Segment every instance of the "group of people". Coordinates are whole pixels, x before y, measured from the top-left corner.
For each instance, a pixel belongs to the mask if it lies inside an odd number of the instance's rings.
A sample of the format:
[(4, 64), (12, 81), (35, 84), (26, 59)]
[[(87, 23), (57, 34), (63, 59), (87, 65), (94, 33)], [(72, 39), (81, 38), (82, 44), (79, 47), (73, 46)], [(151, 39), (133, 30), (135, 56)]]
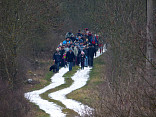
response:
[(103, 43), (99, 43), (99, 35), (94, 34), (89, 31), (87, 27), (83, 33), (79, 30), (77, 34), (74, 37), (74, 34), (70, 32), (67, 32), (65, 38), (65, 40), (59, 44), (57, 48), (55, 53), (53, 54), (53, 58), (56, 68), (56, 70), (54, 71), (53, 69), (53, 73), (54, 72), (59, 72), (59, 67), (69, 67), (69, 71), (71, 71), (73, 66), (77, 65), (78, 66), (80, 65), (82, 70), (85, 67), (93, 67), (93, 59), (95, 55), (96, 57), (96, 53), (99, 47), (100, 49), (101, 54), (103, 51)]

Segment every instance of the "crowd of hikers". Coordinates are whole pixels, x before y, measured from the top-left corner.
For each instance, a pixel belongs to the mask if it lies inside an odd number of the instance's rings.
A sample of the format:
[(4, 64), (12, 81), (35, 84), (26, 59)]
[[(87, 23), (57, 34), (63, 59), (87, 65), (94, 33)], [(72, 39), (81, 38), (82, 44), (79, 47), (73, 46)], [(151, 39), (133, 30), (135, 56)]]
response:
[(84, 32), (81, 32), (79, 29), (78, 32), (74, 37), (74, 34), (70, 32), (67, 32), (65, 36), (65, 40), (59, 44), (57, 48), (55, 54), (54, 52), (53, 57), (54, 65), (50, 67), (50, 72), (53, 68), (53, 72), (57, 73), (58, 71), (59, 73), (59, 67), (69, 67), (69, 71), (71, 71), (73, 66), (77, 65), (78, 66), (80, 65), (82, 70), (85, 67), (93, 67), (93, 59), (96, 54), (97, 50), (100, 49), (100, 53), (103, 53), (103, 41), (99, 42), (99, 35), (95, 34), (94, 34), (87, 29), (89, 28), (85, 28)]

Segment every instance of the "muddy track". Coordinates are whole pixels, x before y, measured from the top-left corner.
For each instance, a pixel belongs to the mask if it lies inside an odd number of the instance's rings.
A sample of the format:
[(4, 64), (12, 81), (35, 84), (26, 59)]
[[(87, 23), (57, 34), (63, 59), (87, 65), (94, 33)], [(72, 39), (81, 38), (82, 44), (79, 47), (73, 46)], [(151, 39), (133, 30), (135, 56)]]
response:
[[(65, 83), (65, 78), (62, 76), (68, 72), (68, 68), (61, 68), (58, 73), (51, 77), (51, 84), (39, 90), (36, 90), (31, 92), (25, 93), (25, 97), (33, 103), (34, 103), (39, 106), (40, 110), (41, 109), (50, 115), (50, 117), (65, 117), (70, 113), (66, 113), (62, 110), (68, 109), (73, 111), (76, 113), (78, 113), (78, 115), (75, 114), (74, 116), (82, 116), (89, 115), (91, 114), (93, 109), (86, 105), (82, 104), (82, 103), (71, 99), (67, 99), (66, 95), (77, 89), (81, 88), (86, 85), (86, 84), (89, 79), (89, 73), (91, 69), (91, 68), (88, 67), (83, 70), (77, 70), (77, 72), (71, 77), (74, 82), (73, 82), (71, 86), (68, 87), (54, 92), (49, 94), (48, 97), (51, 99), (56, 100), (62, 103), (66, 107), (63, 107), (47, 100), (41, 98), (40, 95), (51, 89), (53, 89)], [(99, 50), (96, 57), (100, 56)]]

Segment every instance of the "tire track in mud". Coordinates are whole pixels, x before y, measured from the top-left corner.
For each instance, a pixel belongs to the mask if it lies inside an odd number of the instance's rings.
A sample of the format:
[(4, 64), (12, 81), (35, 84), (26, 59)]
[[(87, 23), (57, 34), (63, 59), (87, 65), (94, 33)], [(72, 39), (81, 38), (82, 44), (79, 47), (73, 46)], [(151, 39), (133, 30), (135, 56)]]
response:
[(63, 89), (66, 88), (70, 87), (73, 83), (74, 82), (71, 77), (75, 74), (80, 67), (76, 66), (72, 68), (74, 69), (73, 70), (69, 72), (69, 71), (65, 74), (63, 75), (65, 82), (65, 83), (59, 86), (49, 90), (44, 93), (40, 94), (41, 98), (45, 99), (46, 100), (51, 101), (57, 104), (58, 105), (64, 107), (62, 109), (63, 113), (64, 113), (68, 116), (72, 116), (70, 115), (74, 116), (78, 116), (79, 114), (72, 110), (71, 109), (67, 109), (65, 105), (60, 101), (56, 99), (49, 98), (49, 94)]
[[(73, 111), (72, 113), (76, 116), (77, 116), (76, 112), (77, 113), (81, 116), (89, 115), (92, 113), (93, 109), (86, 105), (82, 104), (82, 103), (71, 99), (67, 99), (66, 96), (68, 94), (77, 89), (81, 88), (86, 85), (86, 84), (89, 79), (89, 73), (91, 69), (91, 68), (88, 67), (83, 70), (79, 70), (72, 76), (72, 80), (74, 81), (71, 86), (68, 87), (54, 92), (48, 95), (50, 99), (57, 101), (58, 101), (65, 106), (61, 106), (55, 103), (41, 98), (40, 95), (50, 90), (60, 86), (61, 85), (65, 84), (65, 78), (62, 76), (68, 72), (68, 68), (61, 68), (59, 72), (60, 73), (57, 73), (52, 77), (51, 78), (52, 83), (42, 89), (26, 93), (25, 92), (25, 97), (33, 103), (34, 103), (39, 106), (40, 110), (41, 109), (50, 115), (50, 117), (63, 117), (67, 116), (66, 110), (64, 113), (63, 111), (68, 109), (68, 111), (74, 110)], [(96, 57), (100, 56), (100, 52), (98, 51)]]
[[(72, 99), (67, 99), (66, 95), (72, 92), (73, 91), (78, 89), (81, 88), (86, 85), (86, 84), (89, 79), (89, 73), (92, 68), (86, 67), (88, 68), (86, 68), (83, 70), (79, 70), (72, 76), (74, 77), (71, 77), (74, 82), (73, 83), (70, 87), (66, 88), (63, 89), (49, 94), (49, 97), (53, 99), (58, 100), (64, 104), (67, 108), (73, 110), (79, 114), (80, 116), (91, 115), (93, 110), (95, 110), (89, 107), (90, 106), (85, 105), (80, 102), (76, 101)], [(97, 53), (97, 56), (93, 58), (96, 58), (100, 56), (101, 55), (99, 50)]]
[(82, 103), (71, 99), (67, 99), (66, 96), (68, 94), (75, 90), (76, 90), (84, 86), (85, 86), (85, 85), (87, 82), (89, 78), (89, 72), (91, 68), (86, 68), (83, 70), (78, 70), (74, 75), (72, 78), (73, 82), (74, 81), (72, 85), (70, 87), (66, 88), (63, 89), (49, 94), (49, 97), (53, 99), (58, 100), (64, 104), (67, 108), (73, 110), (79, 114), (81, 116), (90, 115), (93, 109), (86, 105), (82, 104)]
[(62, 112), (62, 108), (63, 107), (59, 106), (53, 102), (49, 102), (48, 100), (45, 100), (40, 97), (40, 93), (41, 94), (47, 91), (63, 84), (64, 84), (64, 80), (63, 75), (68, 72), (68, 69), (66, 68), (61, 68), (58, 74), (57, 72), (51, 79), (52, 83), (49, 85), (39, 90), (36, 90), (31, 92), (25, 93), (25, 98), (27, 98), (30, 102), (34, 103), (39, 106), (39, 108), (46, 112), (48, 114), (52, 117), (64, 117), (67, 116), (63, 113)]

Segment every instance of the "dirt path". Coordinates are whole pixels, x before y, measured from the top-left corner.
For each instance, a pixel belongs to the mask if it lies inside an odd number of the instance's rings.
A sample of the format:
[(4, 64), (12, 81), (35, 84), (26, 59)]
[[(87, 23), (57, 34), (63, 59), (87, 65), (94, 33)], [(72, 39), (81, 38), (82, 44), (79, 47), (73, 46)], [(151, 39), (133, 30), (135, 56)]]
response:
[[(87, 113), (87, 115), (91, 114), (91, 113), (93, 109), (89, 107), (86, 105), (82, 104), (82, 103), (71, 99), (67, 99), (66, 96), (68, 94), (77, 89), (81, 88), (86, 85), (86, 84), (89, 79), (89, 73), (91, 69), (91, 68), (88, 67), (83, 70), (79, 70), (73, 75), (72, 80), (74, 81), (72, 85), (70, 87), (54, 92), (49, 94), (49, 98), (60, 101), (62, 103), (66, 106), (67, 109), (70, 109), (76, 112), (81, 116), (85, 116)], [(51, 84), (47, 86), (42, 89), (26, 93), (25, 96), (26, 98), (30, 100), (30, 102), (34, 103), (39, 106), (39, 108), (43, 110), (47, 113), (52, 117), (65, 117), (66, 115), (66, 114), (62, 112), (63, 108), (64, 107), (59, 106), (52, 102), (50, 102), (41, 98), (40, 95), (41, 94), (49, 90), (50, 89), (52, 89), (65, 83), (65, 81), (63, 75), (67, 73), (68, 72), (68, 68), (61, 68), (58, 74), (57, 72), (52, 78), (51, 76)], [(97, 55), (95, 58), (99, 56), (100, 56), (100, 52), (98, 50)]]
[(65, 115), (66, 114), (62, 113), (62, 107), (59, 106), (52, 102), (50, 102), (47, 100), (42, 99), (40, 96), (40, 94), (41, 94), (49, 90), (50, 89), (52, 89), (65, 83), (63, 76), (64, 74), (68, 72), (68, 69), (66, 68), (61, 68), (59, 72), (60, 73), (57, 73), (51, 78), (52, 82), (51, 84), (47, 86), (42, 89), (26, 93), (25, 92), (25, 96), (29, 101), (30, 99), (30, 102), (34, 103), (39, 106), (39, 108), (43, 110), (47, 113), (52, 117), (65, 117)]
[(73, 110), (79, 114), (80, 116), (84, 116), (85, 114), (89, 115), (93, 109), (92, 109), (86, 105), (82, 104), (82, 103), (71, 99), (67, 99), (66, 96), (68, 94), (75, 90), (80, 88), (86, 85), (87, 82), (89, 78), (89, 72), (91, 68), (86, 68), (83, 70), (78, 70), (74, 75), (72, 78), (73, 82), (74, 81), (72, 85), (70, 87), (57, 91), (53, 93), (49, 94), (49, 97), (53, 99), (58, 100), (63, 103), (66, 107), (67, 108)]

